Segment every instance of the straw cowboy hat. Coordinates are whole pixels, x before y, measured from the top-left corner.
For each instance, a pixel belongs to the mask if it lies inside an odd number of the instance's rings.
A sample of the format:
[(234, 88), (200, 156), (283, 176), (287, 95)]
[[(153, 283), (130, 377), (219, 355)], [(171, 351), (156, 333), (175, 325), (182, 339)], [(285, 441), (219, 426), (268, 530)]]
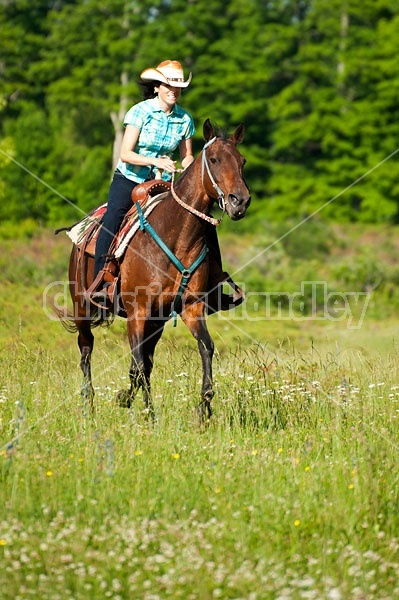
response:
[(166, 84), (171, 86), (185, 88), (191, 83), (192, 74), (190, 72), (188, 79), (184, 82), (184, 75), (182, 66), (178, 61), (167, 60), (162, 62), (155, 68), (149, 68), (142, 71), (140, 75), (141, 79), (145, 81), (154, 81)]

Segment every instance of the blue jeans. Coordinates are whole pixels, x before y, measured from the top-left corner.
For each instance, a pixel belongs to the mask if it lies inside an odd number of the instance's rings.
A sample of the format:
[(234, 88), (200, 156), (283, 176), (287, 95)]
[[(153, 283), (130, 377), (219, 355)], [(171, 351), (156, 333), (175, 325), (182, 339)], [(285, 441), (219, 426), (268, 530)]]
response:
[(114, 174), (109, 190), (107, 209), (103, 217), (103, 221), (96, 245), (94, 275), (95, 278), (104, 266), (110, 246), (115, 235), (121, 226), (124, 216), (132, 206), (131, 193), (137, 183), (128, 179), (117, 170)]

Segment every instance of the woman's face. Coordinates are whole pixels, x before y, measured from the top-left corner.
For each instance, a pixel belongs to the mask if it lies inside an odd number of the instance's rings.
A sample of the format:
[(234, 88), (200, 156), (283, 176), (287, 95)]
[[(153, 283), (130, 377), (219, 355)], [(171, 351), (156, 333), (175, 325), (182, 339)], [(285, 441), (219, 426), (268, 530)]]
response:
[(174, 106), (178, 100), (181, 94), (181, 88), (161, 83), (158, 87), (155, 87), (155, 91), (158, 93), (158, 97), (162, 103), (164, 103), (168, 106)]

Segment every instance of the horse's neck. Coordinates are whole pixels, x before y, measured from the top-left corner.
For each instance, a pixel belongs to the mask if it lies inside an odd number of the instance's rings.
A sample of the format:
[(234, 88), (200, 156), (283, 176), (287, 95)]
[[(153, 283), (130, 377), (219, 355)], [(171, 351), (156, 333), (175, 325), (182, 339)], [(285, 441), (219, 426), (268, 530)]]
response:
[[(206, 193), (202, 184), (201, 167), (197, 158), (188, 172), (178, 182), (175, 188), (175, 193), (183, 202), (202, 214), (207, 214), (209, 210), (209, 198)], [(182, 207), (173, 197), (174, 206), (171, 212), (172, 222), (176, 225), (175, 229), (179, 239), (183, 240), (186, 247), (192, 247), (204, 235), (205, 221), (195, 214), (191, 213), (189, 209)]]
[(205, 221), (194, 215), (180, 205), (171, 196), (168, 202), (168, 209), (165, 216), (163, 225), (164, 231), (164, 235), (168, 240), (169, 245), (181, 248), (185, 251), (188, 251), (198, 244), (199, 240), (203, 239), (204, 235), (204, 231)]

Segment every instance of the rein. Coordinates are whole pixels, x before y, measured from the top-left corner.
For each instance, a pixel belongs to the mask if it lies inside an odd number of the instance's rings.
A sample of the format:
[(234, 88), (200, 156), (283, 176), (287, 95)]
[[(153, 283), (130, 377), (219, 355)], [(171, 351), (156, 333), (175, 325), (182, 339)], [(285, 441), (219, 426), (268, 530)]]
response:
[(171, 192), (175, 201), (191, 213), (201, 218), (216, 227), (221, 223), (226, 209), (224, 195), (223, 191), (220, 188), (215, 181), (210, 170), (206, 155), (206, 150), (216, 139), (216, 135), (204, 145), (202, 155), (202, 183), (204, 186), (204, 175), (205, 167), (213, 187), (218, 195), (218, 202), (219, 206), (222, 211), (222, 216), (218, 219), (216, 219), (199, 211), (179, 198), (174, 189), (174, 173), (172, 174), (171, 187)]

